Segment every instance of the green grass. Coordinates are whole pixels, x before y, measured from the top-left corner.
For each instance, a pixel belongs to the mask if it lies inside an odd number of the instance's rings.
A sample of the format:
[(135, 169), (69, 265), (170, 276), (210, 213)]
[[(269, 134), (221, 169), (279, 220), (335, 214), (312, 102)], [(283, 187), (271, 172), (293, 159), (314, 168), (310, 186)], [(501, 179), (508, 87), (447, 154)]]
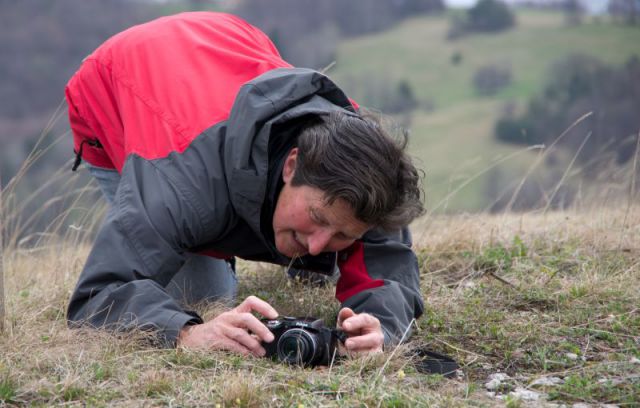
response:
[[(583, 53), (595, 56), (610, 64), (621, 64), (631, 55), (640, 55), (640, 29), (636, 27), (610, 24), (606, 20), (568, 27), (560, 13), (526, 11), (518, 13), (518, 23), (515, 29), (497, 34), (483, 34), (468, 36), (455, 41), (445, 40), (449, 24), (446, 16), (413, 18), (389, 31), (344, 42), (338, 48), (336, 67), (330, 72), (331, 76), (362, 104), (366, 105), (366, 81), (357, 81), (359, 77), (382, 81), (408, 80), (420, 102), (431, 101), (435, 106), (434, 112), (414, 111), (410, 125), (412, 153), (419, 158), (427, 175), (425, 183), (431, 208), (446, 201), (437, 211), (472, 211), (485, 209), (492, 201), (486, 190), (493, 172), (482, 175), (448, 199), (448, 195), (460, 185), (492, 165), (497, 158), (513, 153), (517, 148), (497, 143), (493, 138), (493, 127), (506, 101), (516, 101), (521, 111), (527, 100), (542, 88), (548, 68), (556, 60), (571, 53)], [(475, 94), (472, 84), (473, 73), (485, 64), (504, 64), (512, 67), (512, 84), (493, 97), (481, 97)], [(498, 171), (516, 183), (534, 159), (535, 153), (519, 156), (500, 165)], [(459, 65), (451, 64), (451, 57), (456, 51), (463, 56)]]

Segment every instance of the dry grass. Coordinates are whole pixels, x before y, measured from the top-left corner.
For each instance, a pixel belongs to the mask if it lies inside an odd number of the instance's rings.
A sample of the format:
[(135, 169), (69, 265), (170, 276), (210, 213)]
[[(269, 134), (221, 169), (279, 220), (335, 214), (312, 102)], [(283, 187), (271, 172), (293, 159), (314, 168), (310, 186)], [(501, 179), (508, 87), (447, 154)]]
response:
[[(640, 365), (631, 361), (640, 357), (640, 207), (622, 207), (594, 211), (492, 216), (482, 215), (431, 218), (414, 225), (427, 309), (411, 341), (453, 355), (463, 366), (464, 377), (454, 380), (417, 373), (404, 353), (391, 353), (343, 362), (330, 368), (312, 370), (285, 367), (264, 359), (244, 358), (220, 352), (194, 352), (152, 349), (145, 345), (142, 333), (119, 337), (95, 331), (67, 330), (64, 318), (65, 306), (88, 251), (88, 245), (75, 246), (60, 241), (34, 248), (12, 248), (5, 252), (8, 327), (0, 340), (0, 399), (9, 405), (84, 405), (146, 406), (169, 405), (194, 406), (455, 406), (541, 404), (509, 398), (502, 400), (487, 396), (483, 385), (491, 373), (506, 372), (513, 378), (498, 390), (505, 395), (518, 386), (546, 392), (549, 399), (558, 402), (616, 403), (629, 406), (640, 403)], [(339, 306), (332, 296), (333, 288), (314, 288), (286, 279), (280, 267), (240, 263), (241, 298), (251, 292), (273, 303), (282, 313), (319, 315), (330, 321)], [(563, 386), (537, 388), (529, 385), (538, 377), (553, 375), (565, 380)], [(217, 308), (204, 306), (199, 309), (206, 317), (216, 313)]]

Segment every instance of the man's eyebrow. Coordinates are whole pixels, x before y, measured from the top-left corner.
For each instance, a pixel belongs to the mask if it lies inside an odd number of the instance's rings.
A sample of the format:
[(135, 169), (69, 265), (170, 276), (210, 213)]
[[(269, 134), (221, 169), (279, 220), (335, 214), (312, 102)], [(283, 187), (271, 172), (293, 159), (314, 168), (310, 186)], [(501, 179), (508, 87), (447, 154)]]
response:
[(328, 224), (329, 223), (327, 219), (322, 215), (320, 211), (319, 211), (314, 207), (310, 207), (309, 210), (310, 213), (313, 218), (317, 221), (324, 224)]

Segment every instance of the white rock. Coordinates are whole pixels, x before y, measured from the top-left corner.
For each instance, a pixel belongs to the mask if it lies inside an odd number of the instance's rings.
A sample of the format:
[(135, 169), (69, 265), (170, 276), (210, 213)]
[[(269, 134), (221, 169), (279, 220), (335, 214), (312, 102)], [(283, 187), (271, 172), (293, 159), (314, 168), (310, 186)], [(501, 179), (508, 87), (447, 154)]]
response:
[(494, 392), (489, 391), (485, 393), (487, 394), (486, 395), (490, 397), (495, 397), (496, 395), (496, 393)]
[(504, 381), (511, 378), (507, 374), (498, 372), (490, 375), (489, 378), (491, 380), (497, 379), (499, 381)]
[(498, 388), (501, 384), (502, 383), (500, 380), (496, 379), (492, 379), (485, 384), (485, 388), (488, 390), (494, 390)]
[(564, 383), (564, 380), (558, 377), (540, 377), (532, 382), (529, 386), (553, 386)]
[(602, 378), (598, 380), (599, 385), (600, 384), (609, 384), (613, 386), (616, 386), (623, 383), (623, 381), (619, 379), (615, 378)]
[(494, 390), (498, 388), (502, 383), (504, 381), (511, 378), (506, 374), (504, 373), (494, 373), (489, 376), (489, 381), (485, 384), (485, 388), (488, 390)]
[(541, 397), (541, 393), (525, 389), (525, 388), (518, 387), (515, 389), (516, 390), (509, 393), (512, 396), (523, 400), (532, 401), (536, 401), (540, 399)]
[(630, 363), (635, 364), (640, 364), (640, 359), (636, 358), (637, 357), (633, 357), (630, 359)]
[(566, 357), (571, 360), (576, 360), (578, 359), (578, 355), (574, 353), (566, 353), (565, 356)]

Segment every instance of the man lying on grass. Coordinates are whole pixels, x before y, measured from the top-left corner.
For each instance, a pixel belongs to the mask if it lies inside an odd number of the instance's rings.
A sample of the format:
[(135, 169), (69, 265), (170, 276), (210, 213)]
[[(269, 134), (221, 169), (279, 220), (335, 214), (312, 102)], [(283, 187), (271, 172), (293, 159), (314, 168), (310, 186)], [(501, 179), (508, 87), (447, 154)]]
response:
[(393, 140), (373, 118), (363, 115), (335, 84), (319, 72), (289, 66), (263, 33), (232, 15), (200, 12), (166, 17), (129, 29), (111, 38), (87, 58), (65, 88), (77, 159), (74, 168), (84, 159), (111, 205), (70, 301), (67, 317), (71, 326), (85, 325), (120, 330), (135, 328), (155, 330), (164, 345), (230, 350), (245, 354), (264, 355), (262, 344), (274, 337), (252, 312), (274, 319), (279, 314), (269, 304), (252, 296), (236, 307), (207, 322), (185, 307), (194, 302), (234, 298), (236, 287), (233, 257), (270, 262), (330, 274), (339, 268), (336, 296), (342, 304), (337, 323), (347, 333), (346, 350), (357, 352), (379, 351), (385, 343), (397, 342), (423, 310), (416, 257), (412, 251), (406, 224), (423, 212), (418, 174), (404, 150), (407, 140)]

